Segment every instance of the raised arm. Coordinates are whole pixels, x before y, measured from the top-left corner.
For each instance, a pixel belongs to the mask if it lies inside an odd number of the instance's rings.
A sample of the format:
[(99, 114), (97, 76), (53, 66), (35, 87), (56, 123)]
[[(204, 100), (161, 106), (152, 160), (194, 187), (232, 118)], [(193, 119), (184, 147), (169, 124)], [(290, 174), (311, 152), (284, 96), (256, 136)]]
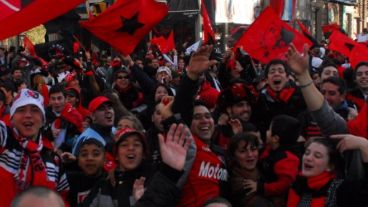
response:
[(339, 140), (338, 145), (337, 143), (337, 148), (341, 153), (347, 150), (360, 150), (362, 159), (363, 162), (368, 164), (368, 141), (366, 138), (362, 137), (355, 136), (350, 134), (340, 134), (336, 135), (332, 135), (331, 138)]
[(162, 159), (164, 164), (161, 168), (153, 177), (146, 191), (140, 200), (139, 199), (135, 207), (164, 207), (175, 206), (176, 202), (179, 198), (180, 194), (180, 190), (176, 184), (182, 175), (185, 163), (187, 152), (192, 139), (192, 136), (189, 129), (182, 124), (172, 124), (167, 134), (166, 138), (160, 134), (159, 137), (160, 150)]
[(177, 92), (172, 109), (174, 114), (180, 113), (185, 123), (189, 125), (191, 120), (193, 106), (193, 102), (194, 98), (198, 91), (199, 87), (199, 77), (206, 71), (207, 71), (210, 66), (217, 62), (214, 60), (210, 60), (209, 58), (213, 47), (208, 45), (199, 48), (199, 50), (194, 53), (190, 59), (189, 65), (187, 69), (186, 73), (183, 77)]
[(304, 45), (304, 51), (303, 55), (298, 52), (293, 44), (291, 44), (288, 50), (287, 55), (287, 61), (299, 83), (301, 90), (309, 111), (315, 111), (321, 108), (325, 99), (318, 89), (313, 83), (313, 79), (311, 77), (309, 73), (309, 62), (308, 47)]
[(294, 73), (299, 83), (299, 87), (301, 91), (308, 109), (320, 128), (322, 132), (326, 137), (332, 134), (343, 133), (347, 133), (347, 128), (345, 120), (343, 118), (333, 111), (333, 109), (328, 105), (323, 96), (316, 86), (313, 83), (313, 81), (309, 73), (309, 60), (308, 49), (306, 45), (304, 48), (304, 53), (300, 55), (292, 43), (287, 52), (287, 57), (288, 63)]

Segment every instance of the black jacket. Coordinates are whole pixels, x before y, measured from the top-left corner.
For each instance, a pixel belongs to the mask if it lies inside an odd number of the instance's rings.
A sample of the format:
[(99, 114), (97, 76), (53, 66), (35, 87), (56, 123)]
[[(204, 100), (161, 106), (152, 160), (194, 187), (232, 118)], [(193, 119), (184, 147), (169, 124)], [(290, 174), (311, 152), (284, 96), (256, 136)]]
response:
[(135, 202), (132, 191), (133, 189), (133, 185), (135, 180), (141, 177), (146, 177), (145, 183), (149, 183), (150, 171), (146, 164), (141, 164), (138, 168), (131, 171), (123, 172), (117, 169), (114, 171), (115, 179), (116, 184), (113, 186), (109, 180), (102, 180), (96, 184), (89, 194), (85, 199), (82, 206), (100, 206), (107, 207), (112, 206), (125, 207), (134, 206)]

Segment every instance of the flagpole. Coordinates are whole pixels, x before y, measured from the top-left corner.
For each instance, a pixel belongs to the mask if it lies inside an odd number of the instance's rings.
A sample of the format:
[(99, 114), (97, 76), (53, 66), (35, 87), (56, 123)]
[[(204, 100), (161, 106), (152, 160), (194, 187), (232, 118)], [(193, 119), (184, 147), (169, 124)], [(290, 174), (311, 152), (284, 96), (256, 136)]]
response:
[(77, 37), (73, 34), (72, 35), (73, 39), (78, 42), (78, 43), (85, 52), (87, 51), (85, 47), (84, 46)]

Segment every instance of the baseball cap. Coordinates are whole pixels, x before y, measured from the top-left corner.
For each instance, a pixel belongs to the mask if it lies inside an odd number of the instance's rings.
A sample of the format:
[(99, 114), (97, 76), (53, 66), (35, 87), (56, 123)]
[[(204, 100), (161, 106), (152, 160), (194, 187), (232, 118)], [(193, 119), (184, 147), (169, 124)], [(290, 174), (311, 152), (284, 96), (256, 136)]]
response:
[(43, 99), (42, 95), (35, 91), (28, 89), (22, 89), (14, 99), (14, 101), (10, 109), (10, 117), (12, 117), (18, 108), (23, 106), (30, 105), (34, 105), (38, 107), (41, 111), (43, 115), (44, 120), (45, 122), (45, 120), (44, 99)]
[(99, 96), (95, 98), (90, 102), (90, 103), (88, 107), (88, 110), (93, 113), (94, 112), (103, 104), (105, 103), (109, 103), (112, 104), (111, 100), (104, 96)]
[(146, 141), (144, 134), (134, 129), (130, 128), (125, 128), (121, 129), (115, 133), (115, 138), (113, 139), (117, 140), (115, 144), (116, 147), (115, 152), (115, 154), (120, 143), (126, 139), (130, 136), (133, 135), (137, 135), (139, 138), (143, 146), (144, 151), (147, 151), (148, 149)]

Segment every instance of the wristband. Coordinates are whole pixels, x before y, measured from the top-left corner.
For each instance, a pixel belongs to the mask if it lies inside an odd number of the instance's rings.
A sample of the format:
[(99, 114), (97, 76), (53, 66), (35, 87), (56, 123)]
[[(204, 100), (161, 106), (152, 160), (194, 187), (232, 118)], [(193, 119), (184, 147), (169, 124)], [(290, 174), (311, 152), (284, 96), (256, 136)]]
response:
[(311, 81), (303, 85), (299, 85), (298, 87), (300, 88), (304, 88), (310, 86), (312, 83), (313, 85), (313, 80), (311, 80)]

